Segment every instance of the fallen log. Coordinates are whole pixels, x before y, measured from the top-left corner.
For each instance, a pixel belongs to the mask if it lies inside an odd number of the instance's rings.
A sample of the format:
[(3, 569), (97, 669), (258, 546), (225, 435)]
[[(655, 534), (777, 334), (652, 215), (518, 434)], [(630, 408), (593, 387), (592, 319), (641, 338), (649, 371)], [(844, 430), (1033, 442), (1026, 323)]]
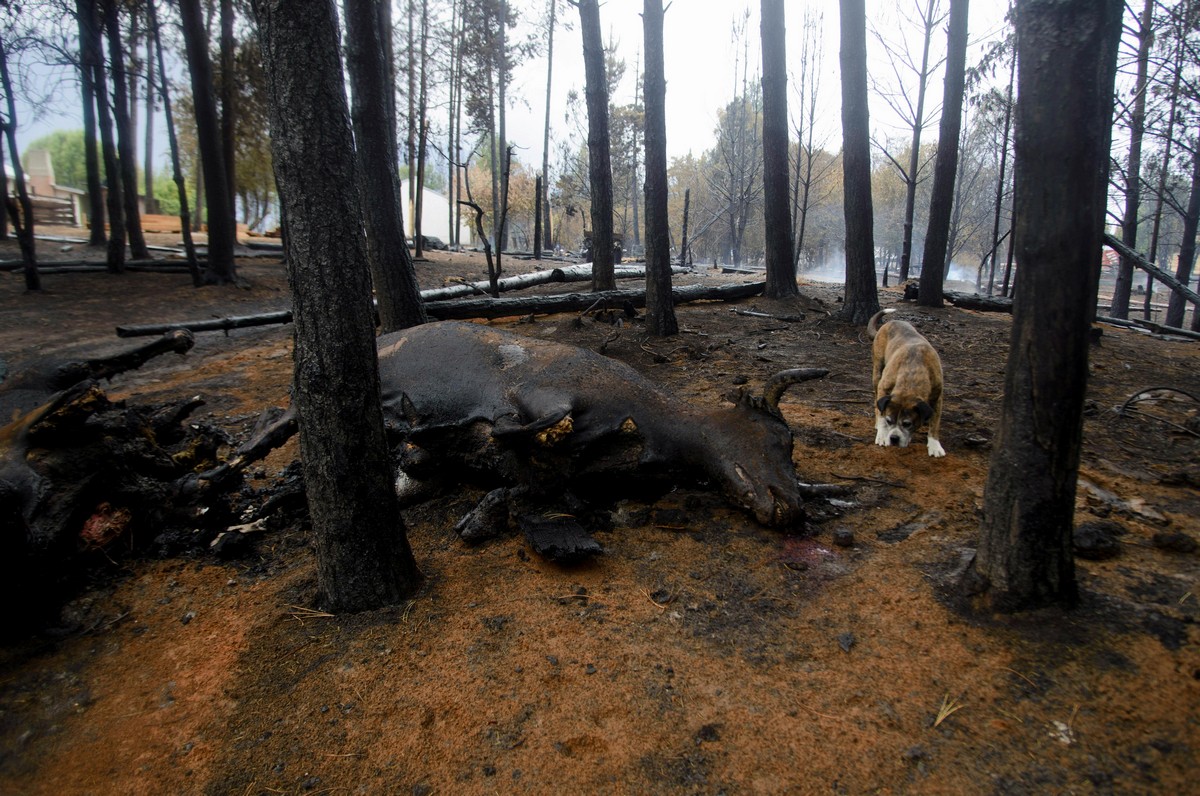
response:
[(944, 298), (956, 307), (979, 311), (1012, 313), (1012, 299), (1005, 297), (991, 297), (954, 291), (943, 291)]
[(1127, 246), (1109, 233), (1104, 233), (1104, 243), (1112, 248), (1138, 268), (1149, 273), (1155, 278), (1161, 281), (1177, 293), (1195, 305), (1200, 306), (1200, 295), (1183, 284), (1172, 275), (1153, 264), (1147, 258)]
[[(645, 289), (549, 295), (515, 298), (471, 298), (428, 303), (425, 308), (429, 317), (441, 320), (507, 317), (506, 316), (586, 311), (595, 305), (617, 307), (628, 304), (636, 308), (645, 307)], [(694, 285), (676, 287), (672, 291), (674, 303), (678, 304), (701, 300), (727, 301), (761, 295), (765, 287), (765, 281), (716, 286)]]
[[(49, 273), (92, 272), (98, 270), (107, 270), (107, 266), (102, 262), (79, 259), (80, 260), (62, 260), (46, 261), (38, 265), (40, 273)], [(172, 273), (182, 271), (187, 272), (186, 267), (174, 262), (155, 259), (126, 260), (125, 269), (132, 271), (139, 271)], [(0, 271), (13, 272), (21, 270), (24, 266), (22, 261), (0, 261)]]
[(185, 329), (192, 332), (209, 331), (227, 331), (234, 329), (266, 325), (290, 323), (292, 319), (292, 310), (282, 310), (261, 314), (242, 316), (230, 316), (221, 318), (150, 324), (139, 324), (116, 327), (117, 337), (131, 337), (161, 334), (174, 330)]
[[(622, 306), (627, 303), (634, 308), (645, 307), (645, 289), (638, 289), (494, 299), (489, 297), (433, 301), (425, 305), (427, 313), (431, 318), (442, 320), (453, 319), (494, 318), (514, 315), (547, 314), (562, 312), (581, 312), (595, 305)], [(281, 310), (264, 314), (164, 323), (124, 325), (116, 327), (117, 337), (132, 337), (159, 334), (183, 328), (193, 332), (220, 331), (264, 325), (290, 323), (293, 319), (291, 310)], [(672, 292), (675, 304), (701, 300), (729, 301), (760, 295), (764, 291), (765, 281), (714, 286), (694, 285), (675, 287)]]
[(1097, 316), (1096, 321), (1124, 328), (1139, 329), (1163, 335), (1171, 335), (1200, 341), (1200, 333), (1176, 327), (1168, 326), (1150, 321), (1131, 319), (1122, 319), (1106, 316)]
[[(497, 285), (501, 292), (521, 289), (537, 285), (550, 283), (586, 281), (591, 279), (592, 271), (591, 263), (584, 263), (565, 267), (533, 272), (500, 279)], [(440, 301), (470, 296), (487, 296), (491, 284), (485, 280), (420, 291), (424, 302)], [(614, 266), (614, 276), (618, 279), (644, 278), (646, 268), (634, 266)], [(673, 269), (673, 273), (686, 273), (686, 269), (679, 267)]]

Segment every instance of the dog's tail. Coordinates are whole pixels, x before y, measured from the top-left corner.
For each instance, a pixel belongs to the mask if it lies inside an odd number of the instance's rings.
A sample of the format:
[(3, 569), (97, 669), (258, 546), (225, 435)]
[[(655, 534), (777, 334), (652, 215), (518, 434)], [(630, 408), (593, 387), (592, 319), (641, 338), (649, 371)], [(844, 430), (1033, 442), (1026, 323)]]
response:
[(869, 321), (867, 327), (867, 332), (869, 339), (874, 339), (878, 332), (881, 318), (885, 315), (896, 312), (894, 308), (890, 308), (881, 310), (872, 316)]

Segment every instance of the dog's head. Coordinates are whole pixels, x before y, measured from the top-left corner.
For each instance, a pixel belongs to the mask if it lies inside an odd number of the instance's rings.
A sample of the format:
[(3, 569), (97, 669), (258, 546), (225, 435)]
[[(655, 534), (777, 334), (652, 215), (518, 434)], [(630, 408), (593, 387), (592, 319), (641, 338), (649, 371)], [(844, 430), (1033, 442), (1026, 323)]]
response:
[(933, 416), (933, 409), (926, 400), (895, 394), (889, 394), (881, 397), (877, 402), (883, 432), (885, 433), (890, 446), (907, 447), (914, 433)]

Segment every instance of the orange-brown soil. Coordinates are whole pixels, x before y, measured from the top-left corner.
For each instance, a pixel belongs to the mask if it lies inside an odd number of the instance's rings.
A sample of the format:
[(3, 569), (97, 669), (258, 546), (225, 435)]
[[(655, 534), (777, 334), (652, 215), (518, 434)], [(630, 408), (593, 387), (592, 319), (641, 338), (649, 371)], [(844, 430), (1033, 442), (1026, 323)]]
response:
[[(653, 505), (624, 501), (601, 538), (606, 554), (571, 569), (541, 561), (517, 535), (466, 547), (452, 529), (480, 493), (456, 488), (404, 513), (409, 537), (426, 580), (419, 593), (404, 605), (350, 617), (314, 611), (315, 567), (305, 526), (261, 534), (248, 558), (119, 556), (65, 606), (59, 626), (0, 648), (0, 794), (915, 793), (1194, 793), (1200, 753), (1200, 557), (1155, 546), (1155, 533), (1200, 534), (1198, 406), (1178, 396), (1137, 403), (1137, 415), (1114, 410), (1141, 388), (1170, 385), (1200, 395), (1200, 347), (1104, 326), (1093, 356), (1076, 523), (1111, 520), (1125, 528), (1116, 559), (1078, 562), (1080, 606), (1007, 617), (971, 617), (955, 609), (954, 574), (977, 541), (981, 501), (1000, 401), (1010, 322), (1008, 316), (906, 306), (894, 290), (880, 294), (934, 342), (946, 367), (945, 459), (929, 458), (922, 443), (903, 450), (874, 447), (866, 334), (834, 319), (839, 288), (804, 283), (802, 301), (739, 301), (737, 308), (807, 316), (801, 323), (742, 316), (722, 302), (679, 306), (680, 335), (648, 339), (636, 322), (621, 329), (568, 315), (497, 322), (522, 332), (601, 348), (693, 401), (716, 405), (742, 376), (753, 386), (784, 367), (824, 366), (833, 373), (788, 394), (781, 408), (796, 433), (795, 465), (802, 480), (850, 485), (845, 499), (813, 502), (809, 535), (780, 535), (701, 491), (676, 490)], [(12, 369), (34, 356), (118, 351), (114, 325), (244, 314), (288, 306), (286, 279), (279, 264), (245, 259), (240, 287), (192, 289), (186, 275), (47, 274), (44, 295), (26, 295), (18, 274), (0, 274), (0, 351)], [(162, 358), (114, 380), (108, 392), (131, 402), (201, 394), (207, 402), (197, 416), (243, 440), (261, 409), (285, 403), (291, 364), (288, 326), (199, 334), (192, 353)], [(417, 267), (423, 287), (483, 276), (480, 256), (433, 253)], [(257, 468), (255, 483), (268, 484), (297, 454), (292, 443)], [(87, 248), (42, 244), (43, 258), (80, 256)], [(834, 545), (834, 532), (851, 531), (850, 547)]]

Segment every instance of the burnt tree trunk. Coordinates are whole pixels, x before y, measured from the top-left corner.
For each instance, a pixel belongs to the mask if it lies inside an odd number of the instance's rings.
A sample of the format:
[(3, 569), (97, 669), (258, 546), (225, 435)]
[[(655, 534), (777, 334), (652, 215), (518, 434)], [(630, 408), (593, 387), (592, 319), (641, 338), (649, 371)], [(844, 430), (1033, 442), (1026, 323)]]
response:
[(107, 0), (104, 4), (104, 23), (108, 39), (113, 90), (112, 102), (116, 132), (116, 142), (122, 189), (125, 231), (129, 244), (131, 256), (135, 259), (149, 259), (150, 255), (141, 227), (138, 194), (134, 132), (130, 118), (124, 52), (121, 37), (117, 0)]
[(686, 266), (688, 262), (688, 233), (690, 202), (690, 188), (685, 189), (681, 236), (679, 266)]
[(543, 248), (542, 234), (543, 224), (542, 214), (543, 202), (543, 176), (540, 174), (535, 177), (535, 202), (533, 248), (533, 258), (538, 261), (542, 260)]
[(294, 296), (295, 342), (294, 398), (299, 414), (301, 454), (316, 547), (318, 582), (324, 605), (339, 611), (365, 610), (396, 603), (413, 590), (419, 578), (395, 496), (382, 412), (365, 237), (360, 226), (360, 196), (346, 176), (356, 172), (351, 126), (345, 97), (334, 4), (325, 0), (254, 0), (270, 104), (273, 164), (287, 226), (288, 270)]
[(149, 0), (147, 7), (152, 36), (157, 59), (159, 82), (158, 89), (162, 100), (168, 136), (168, 144), (173, 177), (180, 203), (181, 232), (189, 271), (192, 277), (194, 287), (201, 287), (204, 283), (203, 276), (199, 267), (191, 231), (191, 221), (187, 191), (180, 160), (178, 142), (171, 105), (156, 9), (154, 0)]
[(88, 208), (90, 232), (89, 245), (98, 246), (107, 242), (104, 192), (100, 172), (100, 159), (97, 153), (95, 67), (100, 60), (99, 41), (94, 0), (76, 0), (76, 12), (80, 43), (80, 67), (85, 164), (87, 176)]
[(798, 295), (795, 271), (793, 232), (789, 196), (789, 176), (785, 17), (783, 0), (761, 0), (761, 30), (763, 66), (762, 88), (763, 96), (764, 219), (766, 280), (766, 298), (779, 298)]
[(950, 15), (948, 27), (948, 50), (942, 114), (941, 118), (928, 225), (924, 246), (918, 301), (918, 306), (943, 307), (942, 292), (947, 262), (947, 253), (958, 161), (958, 147), (964, 90), (968, 31), (968, 0), (950, 0)]
[[(22, 256), (26, 291), (41, 291), (40, 277), (38, 272), (34, 239), (34, 225), (33, 212), (22, 170), (16, 138), (16, 109), (12, 83), (7, 64), (7, 52), (0, 40), (0, 84), (4, 91), (7, 103), (7, 119), (0, 130), (8, 146), (13, 165), (15, 187), (17, 191), (20, 210), (20, 220), (14, 219), (15, 232)], [(7, 198), (5, 195), (6, 205), (0, 212), (8, 213)]]
[(371, 274), (375, 288), (382, 331), (387, 332), (423, 323), (426, 319), (419, 293), (413, 262), (406, 241), (403, 216), (403, 194), (395, 151), (390, 134), (396, 123), (389, 118), (392, 105), (389, 99), (392, 84), (389, 80), (383, 38), (391, 33), (380, 28), (374, 0), (345, 0), (346, 58), (352, 90), (352, 114), (355, 136), (359, 182), (364, 207)]
[(840, 315), (844, 321), (864, 325), (879, 308), (874, 259), (872, 196), (866, 61), (865, 7), (864, 0), (840, 0), (841, 44), (844, 199), (846, 238), (846, 267), (845, 304)]
[(220, 127), (213, 90), (213, 72), (209, 54), (208, 39), (202, 16), (199, 0), (180, 0), (179, 8), (190, 75), (207, 210), (208, 236), (208, 262), (204, 275), (205, 281), (214, 284), (227, 284), (236, 281), (236, 271), (233, 256), (236, 234), (231, 194), (227, 185)]
[(95, 47), (96, 59), (93, 65), (93, 81), (96, 94), (96, 102), (107, 191), (106, 208), (109, 219), (109, 231), (107, 247), (107, 268), (110, 273), (123, 273), (126, 251), (123, 188), (116, 146), (113, 137), (106, 77), (102, 56), (100, 32), (100, 21), (95, 4), (91, 2), (91, 16), (95, 29)]
[(645, 192), (646, 328), (651, 335), (666, 336), (678, 334), (678, 327), (671, 291), (670, 236), (668, 209), (665, 99), (666, 92), (663, 45), (663, 26), (664, 12), (662, 0), (644, 0), (643, 16), (645, 56)]
[(613, 276), (614, 257), (613, 248), (613, 208), (612, 179), (605, 58), (597, 0), (579, 0), (576, 4), (580, 13), (585, 68), (588, 127), (589, 173), (591, 203), (590, 214), (592, 233), (593, 291), (612, 290), (616, 283)]
[[(1178, 282), (1188, 286), (1196, 257), (1196, 245), (1197, 233), (1200, 228), (1200, 147), (1193, 154), (1192, 163), (1191, 186), (1188, 203), (1183, 219), (1183, 231), (1175, 276)], [(1185, 315), (1186, 305), (1183, 297), (1177, 293), (1172, 293), (1168, 301), (1168, 307), (1164, 322), (1168, 326), (1182, 327)], [(1193, 318), (1200, 318), (1200, 307), (1196, 307), (1193, 313)]]
[[(1130, 112), (1129, 129), (1130, 140), (1125, 181), (1125, 206), (1122, 221), (1122, 242), (1131, 249), (1136, 249), (1141, 195), (1141, 156), (1145, 128), (1147, 83), (1150, 49), (1154, 39), (1152, 24), (1155, 0), (1146, 0), (1143, 11), (1138, 36), (1137, 66), (1133, 100)], [(1121, 319), (1128, 319), (1134, 267), (1125, 257), (1119, 263), (1110, 310), (1112, 316)]]
[(219, 52), (221, 72), (220, 89), (220, 124), (221, 142), (226, 185), (230, 210), (234, 211), (236, 195), (236, 93), (234, 86), (236, 78), (235, 71), (234, 11), (232, 0), (220, 0), (220, 35)]
[(549, 250), (553, 248), (549, 194), (549, 161), (551, 97), (552, 99), (554, 39), (557, 7), (559, 0), (549, 0), (549, 12), (547, 36), (547, 73), (545, 113), (543, 135), (541, 214), (542, 248)]
[(1017, 280), (1010, 349), (1001, 413), (985, 489), (980, 545), (966, 581), (983, 608), (1004, 611), (1073, 604), (1077, 598), (1072, 538), (1091, 322), (1094, 318), (1105, 211), (1115, 70), (1123, 7), (1121, 0), (1022, 0), (1017, 4), (1018, 84), (1015, 179)]

